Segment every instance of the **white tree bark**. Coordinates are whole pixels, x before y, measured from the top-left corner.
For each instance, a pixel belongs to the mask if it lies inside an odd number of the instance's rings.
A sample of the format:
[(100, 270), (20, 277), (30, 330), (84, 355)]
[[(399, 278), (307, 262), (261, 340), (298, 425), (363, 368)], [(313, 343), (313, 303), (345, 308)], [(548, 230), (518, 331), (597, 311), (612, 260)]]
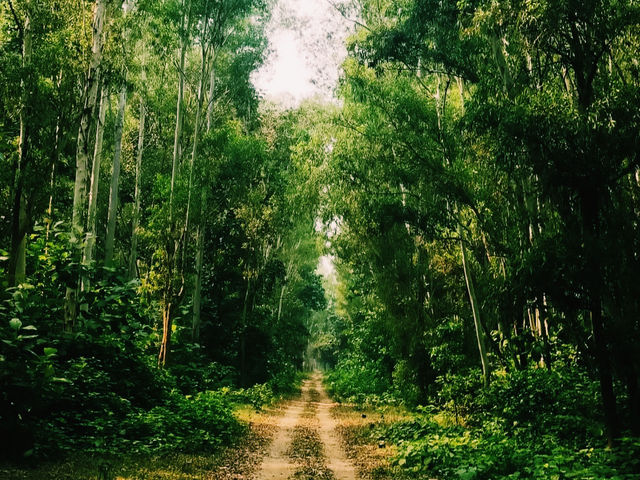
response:
[[(26, 278), (27, 217), (26, 199), (24, 193), (25, 167), (26, 169), (29, 137), (27, 113), (27, 105), (29, 101), (29, 81), (21, 78), (21, 105), (19, 119), (20, 124), (19, 129), (18, 158), (14, 173), (13, 204), (11, 238), (11, 246), (9, 270), (9, 285), (17, 285), (24, 282)], [(30, 11), (31, 5), (27, 2), (25, 10), (26, 14), (22, 29), (22, 67), (27, 75), (31, 64), (32, 54), (32, 31)]]
[(118, 114), (116, 122), (116, 127), (113, 164), (109, 201), (108, 216), (105, 246), (105, 264), (110, 266), (113, 260), (118, 201), (118, 196), (121, 159), (123, 127), (127, 95), (126, 82), (121, 88), (118, 105)]
[(146, 113), (146, 107), (143, 99), (141, 97), (140, 104), (140, 113), (136, 164), (134, 202), (134, 208), (132, 226), (131, 248), (130, 253), (128, 275), (131, 280), (137, 277), (137, 253), (138, 231), (140, 219), (140, 204), (142, 160), (143, 156)]
[(85, 207), (87, 184), (89, 149), (90, 143), (89, 134), (91, 119), (94, 113), (97, 99), (101, 60), (102, 62), (103, 32), (106, 14), (106, 0), (96, 0), (93, 18), (92, 54), (85, 84), (83, 108), (80, 119), (80, 124), (77, 141), (76, 164), (72, 217), (72, 226), (71, 237), (72, 243), (77, 243), (83, 238), (83, 214)]
[(204, 209), (204, 205), (206, 205), (207, 193), (206, 188), (202, 188), (201, 194), (200, 219), (196, 235), (196, 267), (194, 283), (193, 304), (192, 333), (192, 338), (195, 342), (199, 338), (201, 318), (201, 291), (204, 255), (204, 239), (206, 224), (203, 217)]
[(485, 340), (485, 333), (481, 323), (481, 319), (479, 307), (475, 292), (473, 280), (467, 264), (466, 249), (464, 243), (462, 227), (458, 224), (458, 232), (460, 239), (460, 244), (463, 268), (474, 321), (477, 341), (481, 362), (483, 373), (484, 383), (487, 387), (490, 382), (490, 367), (487, 354)]
[[(97, 202), (100, 170), (102, 155), (104, 126), (108, 96), (108, 88), (103, 85), (101, 96), (98, 118), (98, 122), (96, 128), (96, 139), (92, 164), (88, 202), (87, 225), (82, 264), (86, 267), (90, 265), (94, 257), (96, 241), (96, 224)], [(86, 291), (90, 288), (89, 280), (85, 275), (81, 275), (81, 290)]]
[[(96, 0), (94, 7), (92, 35), (92, 50), (90, 62), (83, 93), (83, 107), (80, 118), (80, 123), (77, 141), (76, 162), (70, 241), (75, 257), (79, 262), (82, 252), (81, 243), (83, 236), (83, 215), (87, 193), (88, 163), (90, 142), (89, 135), (91, 120), (95, 110), (97, 99), (100, 70), (102, 60), (103, 32), (106, 15), (106, 0)], [(65, 298), (65, 330), (71, 330), (77, 315), (77, 293), (78, 285), (67, 287)]]
[[(204, 211), (206, 204), (207, 194), (206, 185), (201, 185), (200, 211), (199, 222), (197, 229), (196, 240), (196, 266), (193, 297), (192, 338), (195, 342), (199, 337), (201, 320), (201, 307), (202, 299), (201, 292), (204, 254), (204, 239), (206, 224), (204, 217)], [(215, 81), (215, 74), (212, 58), (210, 77), (209, 82), (207, 114), (207, 132), (210, 131), (212, 121), (213, 103), (213, 97)], [(204, 53), (203, 51), (203, 67), (201, 71), (202, 75), (200, 86), (200, 94), (204, 91)], [(192, 158), (192, 162), (195, 156), (197, 146), (194, 139), (194, 148)], [(203, 101), (200, 95), (199, 106), (201, 110)], [(199, 117), (196, 124), (199, 125)]]
[(178, 166), (180, 159), (180, 144), (182, 132), (183, 120), (184, 75), (186, 52), (189, 42), (187, 34), (183, 32), (188, 30), (191, 5), (190, 0), (188, 1), (188, 11), (182, 22), (183, 31), (181, 35), (180, 44), (180, 55), (178, 77), (178, 93), (176, 111), (176, 121), (174, 133), (174, 140), (170, 189), (169, 208), (169, 218), (170, 228), (172, 228), (173, 220), (173, 213), (175, 188)]

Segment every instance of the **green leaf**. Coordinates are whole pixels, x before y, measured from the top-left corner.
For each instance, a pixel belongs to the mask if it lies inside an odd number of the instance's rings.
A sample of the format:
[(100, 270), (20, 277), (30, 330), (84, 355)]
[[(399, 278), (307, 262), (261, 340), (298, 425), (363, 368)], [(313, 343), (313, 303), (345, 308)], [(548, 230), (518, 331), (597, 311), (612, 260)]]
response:
[(18, 318), (14, 318), (10, 320), (9, 324), (11, 327), (12, 328), (17, 331), (22, 327), (22, 322)]
[(36, 338), (39, 336), (37, 335), (20, 335), (17, 337), (19, 340), (23, 340)]
[(22, 330), (32, 331), (36, 331), (37, 329), (38, 328), (33, 325), (29, 325), (22, 327)]
[(60, 377), (52, 377), (51, 379), (53, 382), (62, 383), (72, 384), (73, 382), (70, 380), (66, 378)]
[(44, 350), (44, 354), (48, 357), (55, 355), (57, 353), (57, 349), (55, 348), (49, 347), (45, 347)]

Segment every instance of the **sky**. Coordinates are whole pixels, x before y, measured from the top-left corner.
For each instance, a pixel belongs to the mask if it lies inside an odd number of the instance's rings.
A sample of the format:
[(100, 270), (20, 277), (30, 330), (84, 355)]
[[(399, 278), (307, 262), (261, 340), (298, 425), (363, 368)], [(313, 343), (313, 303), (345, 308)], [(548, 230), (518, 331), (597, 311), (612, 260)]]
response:
[(333, 91), (338, 83), (340, 66), (346, 55), (344, 41), (352, 26), (332, 5), (328, 0), (278, 0), (268, 27), (269, 53), (264, 64), (253, 76), (254, 85), (265, 98), (281, 103), (288, 107), (296, 107), (303, 99), (318, 96), (325, 100), (331, 100)]

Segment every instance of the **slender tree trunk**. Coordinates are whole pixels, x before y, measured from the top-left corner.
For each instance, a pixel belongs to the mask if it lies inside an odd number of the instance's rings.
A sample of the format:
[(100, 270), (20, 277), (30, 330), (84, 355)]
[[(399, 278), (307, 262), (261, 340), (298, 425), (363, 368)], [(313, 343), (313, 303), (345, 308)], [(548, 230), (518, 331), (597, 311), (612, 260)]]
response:
[(191, 22), (191, 0), (187, 0), (187, 12), (183, 16), (180, 43), (180, 60), (178, 76), (178, 94), (176, 112), (176, 123), (175, 127), (169, 202), (169, 213), (167, 238), (165, 247), (167, 262), (167, 271), (162, 303), (162, 316), (163, 332), (158, 361), (160, 366), (165, 366), (170, 346), (172, 323), (172, 309), (179, 301), (175, 294), (174, 281), (173, 277), (176, 271), (175, 263), (180, 251), (181, 240), (176, 233), (176, 227), (174, 215), (174, 203), (175, 189), (181, 152), (180, 144), (182, 135), (183, 117), (184, 73), (186, 52), (189, 42), (188, 34)]
[(463, 116), (465, 112), (465, 108), (464, 87), (464, 80), (460, 77), (456, 77), (456, 83), (458, 87), (459, 94), (461, 105), (461, 109)]
[[(89, 136), (91, 120), (96, 107), (102, 55), (102, 44), (103, 30), (106, 14), (106, 0), (96, 0), (93, 17), (92, 42), (92, 51), (90, 64), (85, 83), (83, 95), (83, 107), (80, 118), (80, 123), (77, 141), (76, 164), (72, 212), (72, 220), (70, 240), (75, 260), (79, 262), (81, 260), (83, 231), (83, 214), (85, 207), (87, 192), (88, 162), (90, 141)], [(65, 301), (65, 330), (71, 330), (77, 315), (77, 296), (78, 284), (67, 286)]]
[(209, 132), (212, 126), (214, 102), (215, 78), (215, 70), (214, 66), (215, 54), (212, 48), (211, 57), (210, 77), (209, 86), (208, 96), (207, 115), (207, 132)]
[(281, 288), (281, 293), (279, 299), (278, 309), (277, 318), (277, 323), (279, 324), (281, 317), (283, 302), (283, 300), (286, 288), (286, 284), (283, 284)]
[(51, 229), (53, 222), (53, 211), (54, 191), (56, 167), (59, 161), (61, 116), (60, 113), (57, 118), (56, 125), (54, 143), (54, 147), (51, 162), (49, 189), (49, 198), (47, 212), (45, 241), (45, 257), (48, 253), (48, 245)]
[(542, 296), (541, 304), (538, 308), (539, 317), (540, 325), (540, 332), (543, 343), (543, 359), (545, 367), (550, 371), (552, 370), (552, 358), (551, 349), (548, 336), (548, 310), (546, 302), (546, 298), (543, 293)]
[(523, 324), (524, 312), (524, 303), (522, 298), (519, 295), (514, 302), (514, 315), (513, 328), (516, 341), (517, 351), (514, 352), (515, 362), (516, 368), (519, 370), (524, 370), (527, 365), (527, 357), (522, 347), (524, 332)]
[(9, 285), (13, 286), (24, 282), (26, 278), (26, 254), (27, 232), (29, 223), (24, 192), (25, 171), (28, 163), (29, 147), (29, 127), (28, 123), (30, 96), (30, 91), (32, 87), (31, 73), (32, 43), (32, 31), (28, 1), (25, 10), (26, 14), (22, 29), (22, 61), (23, 77), (21, 81), (21, 103), (19, 119), (20, 123), (19, 132), (18, 157), (14, 169), (14, 177), (13, 200), (11, 234), (11, 246), (9, 258)]
[[(177, 173), (180, 157), (180, 145), (182, 133), (183, 119), (184, 76), (186, 52), (188, 45), (188, 38), (183, 34), (180, 41), (180, 59), (178, 77), (178, 90), (176, 112), (176, 121), (174, 133), (174, 141), (172, 161), (172, 167), (169, 204), (169, 218), (170, 228), (172, 228), (173, 220), (173, 206)], [(186, 24), (190, 23), (187, 18), (183, 17), (183, 31)], [(188, 12), (187, 17), (191, 14)]]
[(83, 236), (83, 214), (86, 198), (89, 150), (90, 143), (89, 134), (91, 123), (97, 101), (98, 88), (102, 55), (102, 40), (106, 11), (106, 0), (96, 0), (93, 19), (93, 33), (92, 54), (83, 94), (84, 101), (80, 119), (80, 124), (77, 141), (76, 164), (72, 217), (72, 228), (71, 235), (73, 243), (79, 243)]
[(482, 327), (479, 307), (475, 292), (473, 281), (467, 263), (466, 249), (464, 245), (462, 226), (458, 225), (458, 232), (460, 239), (460, 244), (463, 268), (469, 297), (473, 315), (477, 341), (482, 367), (485, 387), (490, 384), (490, 367), (487, 354), (485, 340), (485, 334)]
[(246, 358), (246, 336), (247, 324), (248, 302), (250, 290), (250, 278), (247, 278), (247, 282), (242, 314), (241, 323), (240, 348), (240, 379), (241, 387), (246, 387), (247, 383)]
[(162, 310), (163, 334), (158, 359), (158, 365), (162, 367), (166, 366), (168, 359), (168, 353), (171, 340), (172, 330), (172, 309), (173, 305), (170, 298), (165, 297), (163, 301)]
[(493, 36), (489, 38), (490, 47), (491, 46), (494, 59), (502, 77), (504, 91), (508, 94), (512, 91), (513, 81), (511, 74), (506, 58), (504, 48), (504, 39)]
[[(12, 236), (9, 267), (9, 285), (14, 286), (24, 282), (26, 278), (26, 255), (27, 233), (29, 223), (26, 206), (26, 201), (23, 194), (23, 179), (18, 180), (20, 184), (14, 195), (12, 222)], [(19, 172), (17, 175), (22, 176)]]
[[(293, 258), (288, 263), (283, 284), (281, 290), (278, 307), (277, 322), (278, 323), (280, 322), (282, 310), (284, 296), (286, 289), (286, 285), (289, 278), (293, 270)], [(295, 251), (299, 247), (299, 241), (294, 250)]]
[(190, 219), (191, 201), (193, 185), (193, 176), (196, 163), (200, 131), (200, 125), (204, 100), (204, 94), (206, 70), (206, 54), (204, 46), (202, 52), (200, 78), (198, 89), (198, 100), (196, 110), (192, 149), (189, 167), (189, 172), (188, 195), (185, 222), (185, 230), (187, 233), (189, 229)]
[(146, 107), (143, 99), (141, 97), (140, 104), (140, 113), (138, 139), (136, 163), (134, 202), (134, 207), (132, 223), (132, 232), (128, 274), (129, 279), (137, 278), (137, 253), (138, 231), (140, 220), (141, 196), (141, 182), (142, 162), (144, 146), (145, 123), (146, 115)]
[(123, 129), (127, 95), (126, 82), (122, 87), (119, 97), (118, 108), (118, 113), (116, 123), (114, 154), (112, 174), (110, 190), (107, 227), (105, 243), (105, 265), (110, 266), (113, 260), (116, 225), (118, 205), (118, 199), (121, 159)]
[(626, 359), (625, 375), (625, 379), (628, 395), (628, 403), (631, 420), (631, 430), (634, 436), (640, 436), (640, 390), (638, 382), (638, 371), (633, 358), (629, 358), (629, 356), (625, 355)]
[(204, 239), (206, 224), (204, 217), (204, 209), (207, 199), (206, 188), (203, 187), (201, 191), (200, 210), (200, 217), (196, 235), (196, 267), (194, 284), (193, 303), (192, 338), (194, 341), (198, 340), (200, 332), (201, 314), (201, 293), (204, 253)]
[[(108, 95), (108, 90), (106, 86), (103, 86), (101, 96), (98, 118), (98, 122), (96, 128), (96, 138), (92, 163), (88, 203), (87, 226), (82, 265), (86, 267), (90, 265), (94, 257), (96, 241), (96, 227), (97, 201), (102, 153), (104, 127)], [(89, 280), (83, 271), (81, 278), (81, 289), (85, 291), (89, 290), (90, 285)]]
[[(193, 305), (192, 332), (192, 338), (194, 341), (198, 340), (200, 334), (201, 314), (201, 306), (202, 298), (201, 293), (204, 253), (204, 237), (206, 229), (206, 223), (204, 217), (204, 209), (206, 205), (207, 194), (206, 185), (201, 185), (201, 193), (199, 219), (199, 223), (196, 236), (196, 269), (194, 282)], [(207, 118), (207, 132), (209, 132), (211, 127), (213, 107), (213, 97), (215, 77), (212, 58), (208, 95)], [(203, 81), (201, 77), (200, 92), (204, 90)], [(195, 139), (194, 140), (194, 149), (192, 157), (195, 155), (196, 150)], [(199, 108), (202, 108), (202, 103), (199, 102)], [(199, 118), (195, 123), (199, 125)], [(204, 77), (204, 67), (202, 73)]]
[(589, 295), (589, 308), (591, 317), (594, 349), (598, 369), (608, 445), (612, 448), (619, 433), (619, 427), (617, 415), (616, 398), (613, 388), (612, 370), (602, 312), (601, 286), (602, 282), (602, 269), (600, 265), (599, 230), (599, 192), (593, 188), (582, 192), (581, 199), (583, 223), (584, 247), (587, 260), (587, 270), (585, 274)]

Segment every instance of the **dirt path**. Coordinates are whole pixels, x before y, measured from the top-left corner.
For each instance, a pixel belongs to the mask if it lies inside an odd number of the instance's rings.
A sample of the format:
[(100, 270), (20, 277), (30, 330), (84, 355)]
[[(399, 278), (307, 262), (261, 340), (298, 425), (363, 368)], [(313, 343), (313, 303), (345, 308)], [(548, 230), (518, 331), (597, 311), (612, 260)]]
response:
[[(256, 480), (285, 480), (295, 472), (294, 466), (287, 456), (287, 450), (292, 441), (293, 430), (297, 424), (304, 407), (304, 401), (300, 400), (296, 401), (292, 401), (278, 421), (274, 438), (256, 476)], [(307, 381), (303, 387), (302, 399), (305, 397), (305, 388), (308, 392)]]
[(336, 422), (329, 412), (333, 404), (329, 399), (322, 385), (322, 375), (316, 372), (303, 384), (301, 399), (290, 403), (278, 423), (274, 439), (257, 473), (256, 480), (356, 480), (357, 476), (354, 468), (347, 458), (340, 442), (336, 428)]

